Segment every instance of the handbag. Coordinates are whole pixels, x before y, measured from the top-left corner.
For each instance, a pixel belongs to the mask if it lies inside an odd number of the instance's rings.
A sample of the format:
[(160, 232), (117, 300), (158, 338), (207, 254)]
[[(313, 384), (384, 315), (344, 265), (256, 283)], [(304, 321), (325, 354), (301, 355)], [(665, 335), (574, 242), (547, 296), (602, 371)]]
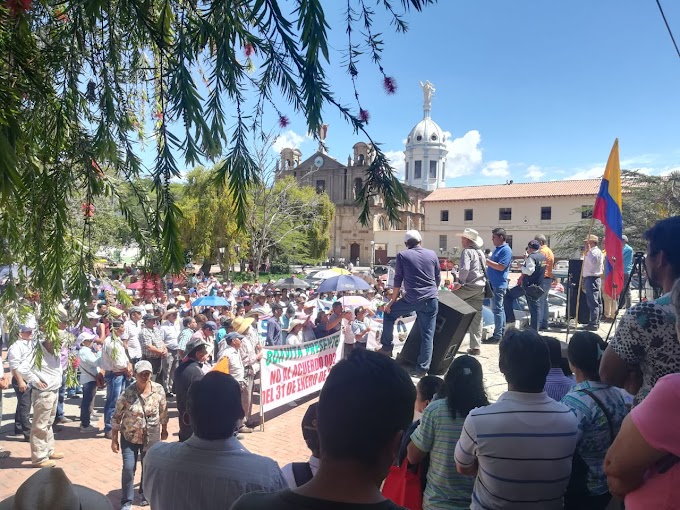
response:
[(419, 464), (415, 473), (411, 468), (407, 460), (404, 460), (400, 466), (392, 465), (383, 485), (382, 492), (383, 496), (393, 501), (394, 503), (410, 510), (422, 510), (423, 493), (423, 489), (421, 481), (421, 467)]
[(543, 296), (544, 294), (544, 289), (538, 285), (534, 284), (530, 284), (532, 285), (528, 285), (525, 289), (525, 292), (527, 296), (535, 300), (536, 300)]
[(96, 375), (91, 373), (91, 372), (86, 369), (81, 365), (80, 368), (83, 371), (88, 375), (93, 378), (96, 384), (96, 388), (98, 389), (102, 389), (106, 387), (106, 382), (103, 374), (99, 372)]

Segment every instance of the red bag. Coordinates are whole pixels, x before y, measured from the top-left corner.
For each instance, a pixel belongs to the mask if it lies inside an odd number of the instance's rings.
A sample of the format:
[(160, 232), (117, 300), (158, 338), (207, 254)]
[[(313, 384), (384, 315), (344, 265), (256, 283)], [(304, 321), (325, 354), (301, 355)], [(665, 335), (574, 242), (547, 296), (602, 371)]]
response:
[(421, 483), (421, 466), (419, 464), (415, 473), (405, 458), (399, 466), (391, 466), (382, 488), (382, 494), (396, 504), (411, 510), (422, 510), (423, 490)]

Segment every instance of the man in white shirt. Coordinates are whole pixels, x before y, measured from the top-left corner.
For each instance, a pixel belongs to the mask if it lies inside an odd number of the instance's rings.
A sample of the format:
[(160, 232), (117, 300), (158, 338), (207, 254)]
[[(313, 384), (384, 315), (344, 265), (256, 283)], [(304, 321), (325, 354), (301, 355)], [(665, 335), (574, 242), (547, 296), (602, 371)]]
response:
[(585, 241), (587, 250), (583, 262), (583, 280), (582, 284), (585, 292), (590, 314), (590, 319), (585, 329), (592, 331), (598, 331), (600, 318), (600, 303), (601, 277), (604, 271), (604, 258), (602, 252), (598, 246), (599, 238), (591, 233)]
[(369, 323), (366, 317), (366, 310), (363, 306), (359, 306), (354, 310), (355, 317), (351, 325), (351, 329), (355, 342), (355, 347), (366, 348), (368, 339), (368, 335), (371, 330)]
[(266, 294), (258, 294), (255, 298), (255, 303), (253, 306), (253, 310), (256, 310), (260, 312), (264, 315), (268, 315), (272, 313), (272, 309), (270, 305), (266, 301)]
[(178, 350), (178, 337), (180, 332), (177, 321), (178, 313), (177, 309), (172, 308), (165, 312), (163, 321), (161, 324), (161, 329), (164, 334), (164, 340), (167, 350), (167, 356), (162, 359), (162, 374), (161, 383), (166, 392), (166, 397), (173, 396), (171, 392), (173, 386), (174, 374), (179, 363)]
[(534, 329), (510, 330), (499, 343), (499, 366), (508, 383), (508, 390), (493, 404), (471, 410), (466, 419), (454, 453), (457, 472), (467, 476), (476, 476), (470, 509), (475, 510), (498, 508), (513, 510), (560, 510), (564, 507), (563, 498), (570, 477), (573, 456), (579, 434), (579, 421), (567, 406), (550, 398), (543, 390), (551, 364), (548, 346)]
[(97, 338), (94, 334), (87, 332), (83, 332), (78, 336), (77, 340), (80, 347), (78, 351), (78, 358), (80, 362), (80, 382), (83, 388), (83, 393), (80, 408), (80, 432), (97, 432), (100, 430), (95, 426), (91, 425), (91, 406), (96, 394), (96, 380), (101, 368), (101, 360), (103, 349), (97, 352), (92, 349), (93, 340)]
[[(246, 379), (246, 372), (241, 355), (240, 350), (243, 341), (245, 341), (245, 337), (239, 333), (231, 332), (226, 335), (224, 339), (227, 344), (223, 354), (228, 358), (229, 364), (229, 373), (239, 384), (241, 395), (241, 404), (244, 409), (244, 414), (250, 406), (250, 396), (249, 392), (253, 389)], [(244, 419), (239, 420), (238, 425), (238, 429), (239, 433), (251, 433), (253, 430), (245, 425), (245, 419), (249, 417), (244, 416)]]
[(33, 326), (29, 325), (21, 325), (19, 329), (19, 335), (16, 341), (14, 341), (8, 350), (7, 358), (12, 376), (12, 385), (17, 398), (17, 405), (15, 415), (15, 420), (14, 431), (16, 436), (23, 435), (25, 441), (29, 441), (31, 426), (30, 414), (31, 412), (31, 397), (32, 387), (22, 378), (22, 373), (30, 371), (35, 347), (35, 342), (32, 337), (33, 333)]
[(244, 422), (248, 428), (252, 427), (249, 425), (252, 409), (252, 395), (254, 382), (256, 375), (260, 370), (260, 361), (263, 356), (262, 348), (257, 337), (257, 333), (251, 334), (252, 330), (253, 318), (246, 318), (238, 317), (233, 320), (232, 325), (234, 331), (243, 336), (239, 350), (244, 368), (244, 377), (246, 384), (246, 388), (244, 391), (244, 411), (245, 415)]
[(122, 394), (126, 387), (126, 382), (132, 375), (132, 365), (126, 353), (126, 342), (129, 346), (130, 340), (124, 340), (124, 336), (128, 331), (128, 322), (124, 323), (116, 318), (111, 325), (111, 335), (107, 337), (104, 341), (102, 352), (101, 368), (103, 369), (106, 383), (106, 396), (104, 409), (105, 437), (111, 439), (111, 419), (113, 415), (118, 398)]
[(150, 504), (150, 508), (166, 510), (183, 509), (221, 510), (228, 509), (242, 494), (252, 491), (270, 492), (286, 488), (286, 483), (276, 462), (271, 459), (251, 453), (245, 449), (233, 434), (236, 425), (244, 416), (239, 393), (239, 384), (229, 375), (214, 371), (192, 383), (188, 391), (187, 418), (193, 428), (193, 435), (183, 442), (159, 442), (150, 448), (144, 459), (143, 491)]
[(64, 453), (55, 452), (54, 435), (52, 427), (55, 421), (58, 402), (58, 392), (62, 382), (62, 368), (59, 353), (54, 351), (54, 345), (50, 342), (45, 340), (36, 344), (36, 348), (41, 350), (42, 360), (39, 368), (35, 362), (35, 357), (31, 356), (28, 363), (22, 363), (17, 370), (24, 382), (32, 387), (31, 393), (33, 409), (33, 419), (30, 436), (32, 466), (40, 468), (56, 466), (54, 460), (64, 458)]
[(121, 339), (126, 341), (128, 355), (133, 367), (142, 357), (142, 351), (139, 339), (139, 334), (141, 330), (141, 320), (143, 313), (143, 309), (139, 307), (133, 307), (129, 309), (130, 317), (125, 323), (125, 329)]

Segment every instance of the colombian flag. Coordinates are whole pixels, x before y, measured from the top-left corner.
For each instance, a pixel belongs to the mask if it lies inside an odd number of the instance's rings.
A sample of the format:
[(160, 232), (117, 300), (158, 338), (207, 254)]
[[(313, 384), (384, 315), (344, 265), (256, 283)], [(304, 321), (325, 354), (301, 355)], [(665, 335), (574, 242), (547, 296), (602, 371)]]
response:
[(622, 209), (621, 176), (619, 157), (618, 139), (616, 139), (610, 154), (595, 204), (593, 213), (593, 217), (601, 222), (605, 228), (605, 237), (604, 250), (606, 251), (605, 270), (606, 277), (604, 287), (604, 292), (616, 300), (623, 290), (624, 275), (623, 258), (623, 243), (622, 236), (623, 232)]

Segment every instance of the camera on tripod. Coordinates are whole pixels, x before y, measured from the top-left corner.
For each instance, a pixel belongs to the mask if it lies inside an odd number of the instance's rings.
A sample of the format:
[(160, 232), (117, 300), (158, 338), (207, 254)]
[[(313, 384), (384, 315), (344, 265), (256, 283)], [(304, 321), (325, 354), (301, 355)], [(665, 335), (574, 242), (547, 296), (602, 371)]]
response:
[(646, 256), (645, 252), (641, 251), (639, 251), (634, 253), (634, 258), (637, 259), (644, 260)]

